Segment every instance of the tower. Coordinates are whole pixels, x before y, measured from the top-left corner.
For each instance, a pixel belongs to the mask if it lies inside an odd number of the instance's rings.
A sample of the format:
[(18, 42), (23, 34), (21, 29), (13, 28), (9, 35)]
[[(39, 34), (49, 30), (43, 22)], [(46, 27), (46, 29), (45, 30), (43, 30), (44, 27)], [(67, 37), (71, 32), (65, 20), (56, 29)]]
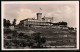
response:
[(37, 20), (41, 21), (42, 13), (37, 13)]

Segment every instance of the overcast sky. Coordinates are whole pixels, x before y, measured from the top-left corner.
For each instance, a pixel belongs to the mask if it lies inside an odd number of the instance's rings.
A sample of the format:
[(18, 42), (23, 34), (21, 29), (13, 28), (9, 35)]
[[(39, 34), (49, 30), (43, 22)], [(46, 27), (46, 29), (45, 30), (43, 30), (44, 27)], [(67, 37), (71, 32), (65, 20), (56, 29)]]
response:
[[(68, 26), (72, 27), (76, 27), (76, 5), (74, 4), (5, 4), (4, 7), (4, 18), (9, 19), (12, 23), (13, 19), (17, 19), (17, 23), (18, 25), (19, 21), (27, 18), (37, 18), (36, 13), (40, 11), (41, 13), (42, 11), (42, 16), (50, 17), (54, 17), (54, 18), (53, 22), (57, 22), (64, 21), (68, 23)], [(42, 10), (41, 12), (39, 8), (42, 8)]]

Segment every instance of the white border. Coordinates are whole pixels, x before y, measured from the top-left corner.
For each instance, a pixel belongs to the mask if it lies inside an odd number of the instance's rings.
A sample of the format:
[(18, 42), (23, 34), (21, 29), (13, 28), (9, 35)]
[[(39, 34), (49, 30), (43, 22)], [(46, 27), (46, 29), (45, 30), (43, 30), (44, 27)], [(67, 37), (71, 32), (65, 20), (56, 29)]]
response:
[[(2, 42), (1, 45), (1, 49), (4, 50), (79, 50), (79, 1), (2, 1), (1, 4), (1, 19), (2, 23), (0, 24), (2, 24), (1, 29), (2, 32), (1, 37), (2, 40), (0, 41)], [(77, 48), (56, 48), (42, 49), (5, 49), (3, 46), (4, 43), (3, 38), (3, 27), (4, 29), (3, 25), (3, 21), (4, 13), (3, 14), (4, 9), (4, 7), (3, 9), (4, 4), (76, 4), (76, 17), (78, 18), (76, 18), (77, 32), (77, 38), (76, 36), (77, 40)]]

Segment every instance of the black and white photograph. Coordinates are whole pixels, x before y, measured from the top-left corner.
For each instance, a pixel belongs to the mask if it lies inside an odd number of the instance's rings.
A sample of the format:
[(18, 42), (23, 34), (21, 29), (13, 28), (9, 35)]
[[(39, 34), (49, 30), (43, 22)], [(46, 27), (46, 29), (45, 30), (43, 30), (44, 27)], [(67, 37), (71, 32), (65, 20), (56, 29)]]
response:
[(2, 41), (1, 45), (1, 49), (4, 50), (78, 50), (79, 48), (79, 2), (77, 1), (12, 1), (14, 2), (10, 1), (2, 1), (1, 10), (1, 17), (2, 25), (1, 30), (2, 28), (1, 40), (2, 38), (1, 43)]

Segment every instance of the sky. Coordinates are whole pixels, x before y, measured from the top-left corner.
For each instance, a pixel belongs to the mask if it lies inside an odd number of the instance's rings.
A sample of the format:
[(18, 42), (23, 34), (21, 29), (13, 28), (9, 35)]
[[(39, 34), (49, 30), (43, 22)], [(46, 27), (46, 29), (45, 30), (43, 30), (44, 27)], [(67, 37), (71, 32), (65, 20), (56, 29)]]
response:
[[(53, 17), (54, 18), (53, 22), (59, 22), (64, 21), (68, 23), (68, 26), (72, 27), (76, 27), (76, 5), (74, 4), (4, 4), (3, 8), (4, 6), (4, 17), (2, 17), (11, 21), (11, 22), (15, 19), (17, 19), (17, 23), (16, 21), (17, 25), (20, 21), (21, 20), (29, 18), (37, 18), (36, 13), (41, 12), (42, 12), (42, 17), (45, 17), (43, 16), (48, 17)], [(41, 7), (42, 10), (40, 10)]]

